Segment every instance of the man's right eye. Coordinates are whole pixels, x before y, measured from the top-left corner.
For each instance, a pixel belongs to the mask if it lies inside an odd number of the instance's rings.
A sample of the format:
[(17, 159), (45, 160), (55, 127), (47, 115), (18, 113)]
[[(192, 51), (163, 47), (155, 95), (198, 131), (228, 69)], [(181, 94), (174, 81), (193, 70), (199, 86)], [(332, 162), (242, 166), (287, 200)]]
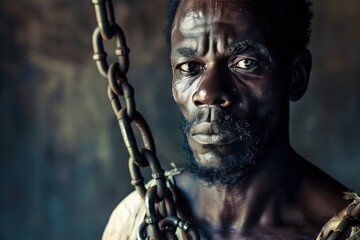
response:
[(203, 69), (203, 67), (200, 63), (196, 62), (187, 62), (185, 63), (179, 64), (176, 68), (180, 73), (181, 74), (185, 76), (192, 76), (196, 75), (202, 71)]

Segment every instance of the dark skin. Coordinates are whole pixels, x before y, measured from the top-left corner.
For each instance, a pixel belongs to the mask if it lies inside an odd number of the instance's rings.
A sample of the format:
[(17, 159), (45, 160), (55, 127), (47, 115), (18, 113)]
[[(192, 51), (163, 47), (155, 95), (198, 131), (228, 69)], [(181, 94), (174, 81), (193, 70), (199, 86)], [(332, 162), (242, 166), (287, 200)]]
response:
[(210, 186), (195, 178), (187, 171), (176, 177), (179, 212), (183, 218), (195, 224), (201, 235), (201, 239), (315, 239), (325, 222), (348, 204), (342, 198), (342, 193), (347, 189), (298, 155), (290, 146), (288, 129), (289, 113), (289, 100), (299, 100), (306, 90), (311, 67), (311, 54), (305, 49), (292, 59), (286, 69), (280, 63), (280, 58), (272, 47), (272, 41), (261, 19), (243, 1), (181, 1), (176, 13), (171, 36), (171, 61), (173, 68), (173, 95), (184, 117), (193, 123), (187, 138), (195, 159), (200, 166), (219, 166), (227, 161), (233, 161), (238, 159), (248, 165), (248, 159), (242, 157), (243, 152), (239, 151), (240, 140), (217, 119), (225, 110), (237, 121), (247, 119), (250, 124), (262, 126), (259, 137), (260, 147), (253, 158), (259, 163), (232, 185), (218, 184)]

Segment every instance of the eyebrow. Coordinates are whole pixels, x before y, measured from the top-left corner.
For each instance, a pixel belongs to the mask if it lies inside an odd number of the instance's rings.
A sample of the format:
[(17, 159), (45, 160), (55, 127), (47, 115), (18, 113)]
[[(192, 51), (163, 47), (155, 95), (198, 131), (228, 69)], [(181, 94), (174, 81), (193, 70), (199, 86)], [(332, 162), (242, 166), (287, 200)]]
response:
[[(254, 43), (248, 40), (243, 40), (245, 41), (235, 41), (228, 44), (227, 44), (225, 48), (226, 54), (232, 55), (235, 54), (240, 54), (246, 51), (248, 51), (256, 53), (271, 58), (271, 55), (268, 50), (264, 45), (260, 44)], [(195, 49), (188, 47), (181, 47), (177, 49), (176, 49), (174, 54), (177, 58), (178, 57), (190, 58), (197, 55), (198, 53)]]
[(265, 52), (268, 56), (269, 53), (266, 47), (261, 44), (255, 44), (252, 42), (248, 40), (243, 40), (245, 41), (235, 42), (236, 41), (229, 43), (226, 47), (228, 55), (229, 54), (239, 54), (245, 51), (252, 51), (256, 52), (261, 53)]
[(178, 57), (182, 57), (189, 58), (195, 56), (197, 53), (198, 52), (194, 49), (187, 47), (182, 47), (177, 49), (176, 48), (175, 55)]
[(243, 40), (245, 41), (236, 42), (232, 42), (226, 46), (227, 52), (229, 55), (233, 55), (240, 54), (244, 52), (251, 52), (251, 53), (256, 55), (261, 59), (269, 63), (273, 62), (273, 60), (272, 56), (267, 47), (262, 44), (258, 43), (254, 43), (248, 40)]

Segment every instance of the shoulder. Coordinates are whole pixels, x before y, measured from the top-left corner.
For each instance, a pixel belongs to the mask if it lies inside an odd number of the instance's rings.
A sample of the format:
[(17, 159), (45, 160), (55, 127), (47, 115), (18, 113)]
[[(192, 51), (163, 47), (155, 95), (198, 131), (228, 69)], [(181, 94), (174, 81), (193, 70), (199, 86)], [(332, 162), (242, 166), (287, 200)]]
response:
[(136, 239), (136, 232), (137, 228), (143, 220), (145, 215), (145, 206), (143, 200), (138, 193), (134, 191), (125, 198), (114, 210), (111, 215), (107, 225), (103, 234), (102, 240), (115, 240)]
[(302, 170), (303, 168), (303, 176), (298, 193), (299, 199), (302, 203), (303, 208), (305, 209), (309, 218), (315, 218), (312, 220), (320, 221), (327, 220), (337, 213), (350, 203), (343, 199), (344, 193), (349, 190), (340, 183), (320, 169), (312, 164), (303, 159), (301, 165)]

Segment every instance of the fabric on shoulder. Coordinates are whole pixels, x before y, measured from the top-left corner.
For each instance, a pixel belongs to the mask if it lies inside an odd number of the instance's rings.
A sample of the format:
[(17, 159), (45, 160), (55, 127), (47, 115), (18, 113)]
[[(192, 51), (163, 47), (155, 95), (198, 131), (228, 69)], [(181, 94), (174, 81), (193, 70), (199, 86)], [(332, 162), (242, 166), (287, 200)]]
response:
[(145, 214), (145, 205), (143, 200), (138, 193), (134, 191), (123, 200), (115, 209), (111, 215), (108, 223), (103, 234), (102, 240), (121, 240), (136, 239), (137, 228), (142, 222), (144, 218)]
[[(135, 190), (127, 196), (114, 210), (111, 215), (102, 237), (102, 240), (135, 240), (138, 228), (144, 220), (146, 213), (144, 200), (140, 196)], [(182, 169), (175, 168), (165, 172), (166, 180), (167, 187), (175, 194), (175, 184), (174, 177), (182, 172)], [(151, 180), (146, 186), (147, 188), (155, 185), (155, 181)], [(173, 200), (176, 201), (176, 198)]]

